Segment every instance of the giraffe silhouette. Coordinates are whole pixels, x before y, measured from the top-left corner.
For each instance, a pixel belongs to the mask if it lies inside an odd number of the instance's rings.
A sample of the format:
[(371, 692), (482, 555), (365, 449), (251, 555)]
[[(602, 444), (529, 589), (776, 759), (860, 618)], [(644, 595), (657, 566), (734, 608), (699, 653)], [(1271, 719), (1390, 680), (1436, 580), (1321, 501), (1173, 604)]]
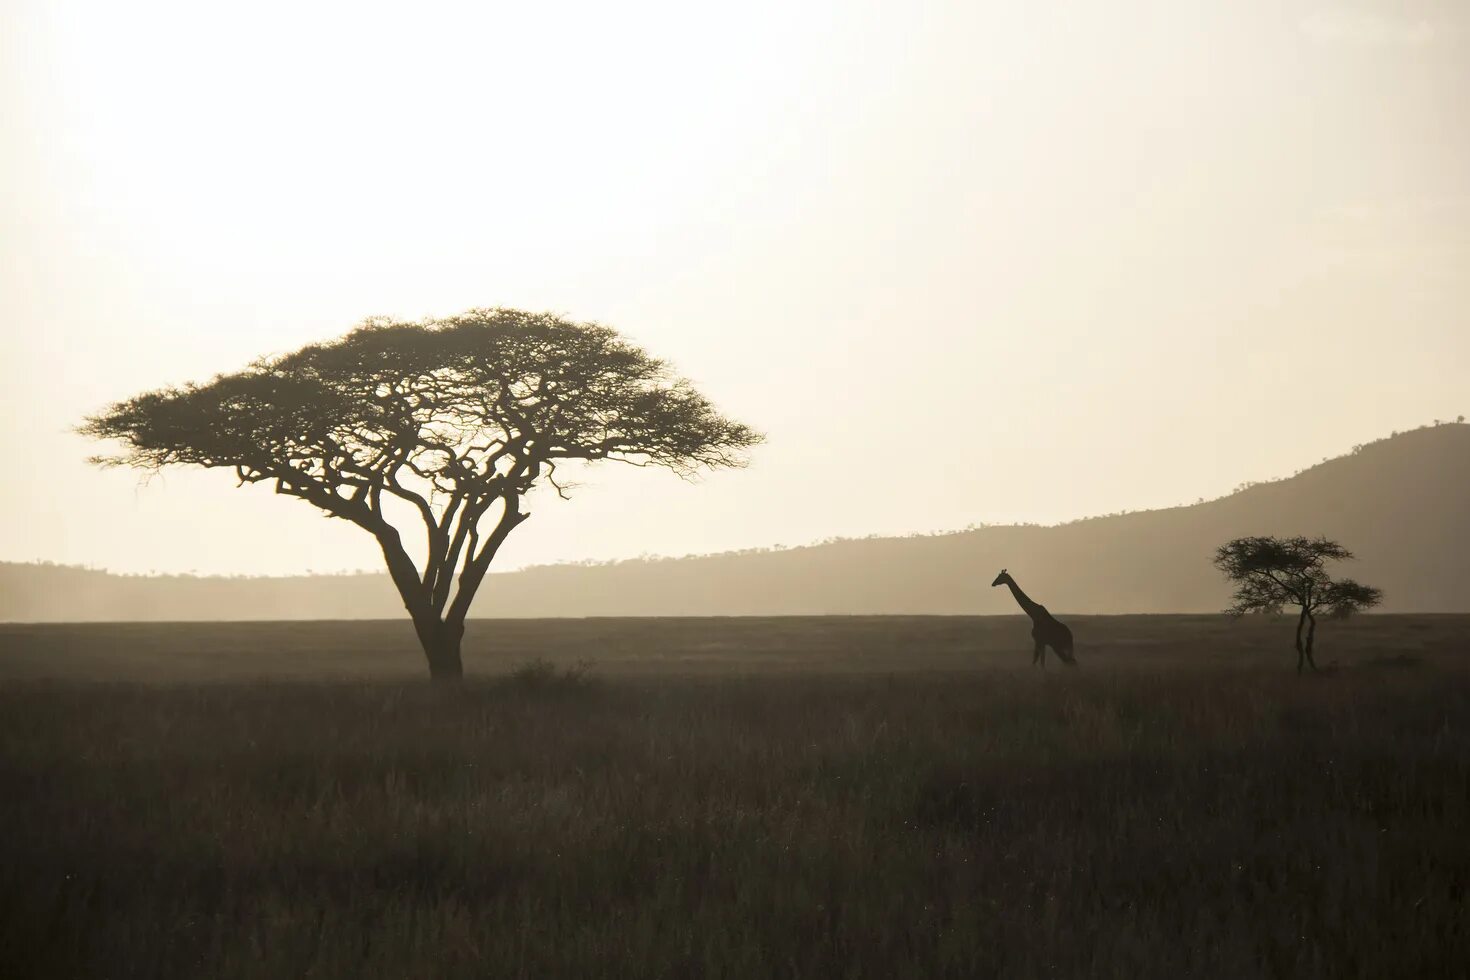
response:
[(1070, 666), (1076, 665), (1073, 653), (1073, 638), (1070, 629), (1051, 615), (1045, 607), (1031, 600), (1020, 588), (1007, 570), (1003, 569), (992, 583), (992, 587), (1006, 585), (1021, 608), (1033, 622), (1032, 636), (1034, 641), (1033, 665), (1040, 664), (1045, 668), (1045, 650), (1049, 645), (1064, 663)]

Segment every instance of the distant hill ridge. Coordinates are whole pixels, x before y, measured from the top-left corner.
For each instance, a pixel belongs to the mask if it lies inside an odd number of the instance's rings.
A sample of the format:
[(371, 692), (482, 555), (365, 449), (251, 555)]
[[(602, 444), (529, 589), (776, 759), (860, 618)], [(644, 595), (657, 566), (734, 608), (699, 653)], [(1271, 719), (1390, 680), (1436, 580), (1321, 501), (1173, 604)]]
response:
[[(914, 537), (851, 539), (786, 549), (536, 567), (491, 576), (473, 611), (481, 617), (840, 614), (975, 614), (1015, 612), (1010, 596), (987, 587), (996, 570), (1007, 565), (1029, 592), (1057, 613), (1211, 612), (1225, 606), (1229, 589), (1208, 561), (1216, 545), (1245, 534), (1323, 534), (1341, 541), (1360, 556), (1350, 574), (1386, 590), (1385, 611), (1470, 613), (1470, 424), (1446, 423), (1395, 434), (1281, 480), (1246, 485), (1228, 496), (1187, 506), (1083, 519), (1055, 526), (1009, 525)], [(403, 607), (384, 574), (244, 578), (120, 575), (62, 565), (0, 563), (0, 621), (67, 621), (397, 618)]]

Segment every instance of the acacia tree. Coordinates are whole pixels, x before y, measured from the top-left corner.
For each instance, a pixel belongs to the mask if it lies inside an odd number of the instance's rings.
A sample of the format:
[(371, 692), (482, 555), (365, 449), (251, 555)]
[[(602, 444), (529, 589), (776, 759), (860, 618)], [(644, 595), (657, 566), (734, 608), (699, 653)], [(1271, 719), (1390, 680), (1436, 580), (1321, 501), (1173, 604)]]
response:
[[(762, 439), (754, 430), (722, 416), (689, 382), (606, 326), (505, 309), (477, 309), (446, 319), (417, 322), (371, 319), (341, 338), (255, 363), (206, 383), (146, 392), (85, 420), (81, 432), (122, 443), (122, 451), (92, 461), (151, 469), (182, 463), (233, 470), (241, 485), (264, 482), (373, 534), (414, 626), (435, 680), (462, 676), (461, 645), (466, 615), (495, 555), (511, 531), (531, 515), (522, 507), (526, 494), (543, 482), (564, 497), (568, 484), (556, 471), (569, 461), (613, 460), (668, 468), (685, 477), (699, 470), (744, 465), (744, 451)], [(422, 561), (414, 559), (400, 532), (422, 524)]]
[(1322, 537), (1311, 539), (1299, 536), (1281, 539), (1273, 537), (1243, 537), (1231, 541), (1217, 549), (1213, 564), (1238, 586), (1227, 614), (1238, 616), (1251, 612), (1279, 613), (1289, 604), (1300, 608), (1295, 635), (1298, 674), (1306, 663), (1316, 672), (1313, 650), (1318, 612), (1325, 612), (1339, 618), (1381, 603), (1382, 591), (1349, 579), (1332, 580), (1323, 566), (1329, 561), (1353, 560), (1353, 554), (1336, 542)]

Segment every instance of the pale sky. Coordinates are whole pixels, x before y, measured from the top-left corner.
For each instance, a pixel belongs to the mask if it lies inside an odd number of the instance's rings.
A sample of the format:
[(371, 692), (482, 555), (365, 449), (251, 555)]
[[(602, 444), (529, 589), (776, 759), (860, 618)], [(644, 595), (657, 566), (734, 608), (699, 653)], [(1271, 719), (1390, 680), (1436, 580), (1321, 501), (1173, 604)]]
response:
[(370, 314), (414, 318), (500, 304), (606, 322), (677, 365), (728, 413), (769, 434), (747, 468), (687, 484), (668, 474), (607, 465), (588, 472), (572, 501), (539, 500), (496, 565), (686, 553), (1014, 521), (1049, 522), (1216, 497), (1243, 480), (1277, 477), (1386, 433), (1470, 411), (1470, 3), (1140, 0), (1053, 3), (826, 0), (739, 3), (198, 3), (0, 0), (0, 383), (3, 387), (0, 561), (41, 559), (128, 571), (279, 572), (379, 567), (376, 545), (362, 531), (218, 472), (176, 470), (151, 481), (85, 463), (100, 448), (69, 431), (86, 414), (147, 388), (196, 380), (342, 332)]

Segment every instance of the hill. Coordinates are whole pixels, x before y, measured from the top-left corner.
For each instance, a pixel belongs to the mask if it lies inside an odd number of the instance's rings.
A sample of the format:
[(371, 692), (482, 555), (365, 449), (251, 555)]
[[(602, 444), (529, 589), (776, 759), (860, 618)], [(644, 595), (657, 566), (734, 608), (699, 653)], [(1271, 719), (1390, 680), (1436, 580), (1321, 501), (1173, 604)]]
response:
[[(1394, 435), (1279, 481), (1247, 486), (1228, 496), (1189, 506), (1093, 518), (1055, 526), (996, 526), (930, 536), (844, 540), (805, 547), (590, 565), (553, 565), (494, 575), (480, 595), (475, 612), (480, 617), (1014, 613), (1009, 595), (987, 587), (999, 567), (1008, 566), (1027, 591), (1058, 613), (1212, 612), (1225, 606), (1229, 589), (1208, 561), (1215, 546), (1243, 534), (1322, 534), (1340, 540), (1359, 555), (1351, 574), (1386, 590), (1385, 611), (1470, 613), (1470, 424), (1443, 424)], [(137, 577), (55, 565), (0, 564), (0, 621), (339, 619), (399, 617), (403, 608), (384, 575), (308, 576), (283, 578)]]

